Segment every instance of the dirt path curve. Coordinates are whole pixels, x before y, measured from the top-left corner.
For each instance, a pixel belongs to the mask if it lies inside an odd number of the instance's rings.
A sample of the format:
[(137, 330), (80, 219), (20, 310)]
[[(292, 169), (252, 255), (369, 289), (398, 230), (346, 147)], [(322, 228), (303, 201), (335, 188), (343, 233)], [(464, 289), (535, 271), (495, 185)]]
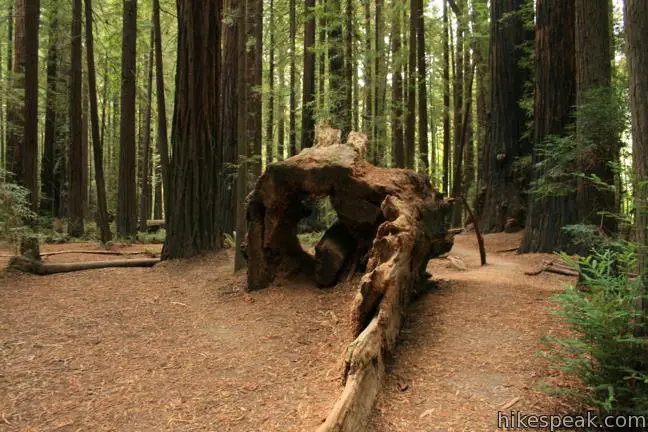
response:
[(520, 255), (494, 252), (518, 245), (520, 234), (499, 234), (485, 236), (489, 264), (481, 269), (475, 240), (473, 234), (457, 236), (450, 255), (461, 259), (469, 269), (462, 271), (450, 265), (448, 260), (433, 260), (427, 268), (438, 282), (438, 288), (424, 295), (411, 306), (405, 327), (402, 331), (398, 353), (391, 365), (373, 417), (373, 424), (367, 430), (378, 432), (458, 431), (481, 432), (497, 430), (497, 412), (516, 410), (526, 413), (556, 413), (565, 410), (561, 403), (534, 389), (543, 377), (550, 381), (560, 379), (537, 354), (546, 348), (539, 339), (544, 335), (564, 334), (564, 330), (547, 310), (553, 306), (547, 298), (560, 291), (563, 284), (569, 282), (570, 278), (544, 273), (538, 276), (525, 276), (524, 271), (536, 268), (548, 255)]
[[(273, 287), (248, 295), (238, 291), (244, 280), (242, 275), (233, 276), (231, 251), (190, 260), (164, 263), (150, 269), (104, 269), (42, 277), (18, 274), (0, 275), (0, 431), (147, 431), (312, 431), (319, 425), (339, 394), (339, 358), (350, 337), (348, 306), (354, 293), (350, 284), (323, 291), (300, 283)], [(97, 257), (61, 255), (47, 259), (53, 263)], [(75, 244), (56, 247), (78, 249), (83, 245)]]

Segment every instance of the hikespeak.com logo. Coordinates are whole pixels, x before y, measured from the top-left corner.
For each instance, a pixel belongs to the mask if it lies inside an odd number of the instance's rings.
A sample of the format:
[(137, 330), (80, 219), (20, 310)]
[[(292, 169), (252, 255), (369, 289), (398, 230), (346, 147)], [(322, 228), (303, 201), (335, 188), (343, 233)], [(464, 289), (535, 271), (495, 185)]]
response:
[(633, 430), (645, 430), (648, 424), (648, 417), (638, 415), (614, 416), (601, 416), (595, 412), (587, 412), (583, 414), (573, 415), (559, 415), (525, 414), (518, 411), (511, 411), (507, 413), (498, 411), (497, 416), (497, 427), (504, 430), (527, 429), (548, 429), (553, 432), (557, 430), (590, 429), (605, 429), (609, 428), (613, 429), (626, 428)]

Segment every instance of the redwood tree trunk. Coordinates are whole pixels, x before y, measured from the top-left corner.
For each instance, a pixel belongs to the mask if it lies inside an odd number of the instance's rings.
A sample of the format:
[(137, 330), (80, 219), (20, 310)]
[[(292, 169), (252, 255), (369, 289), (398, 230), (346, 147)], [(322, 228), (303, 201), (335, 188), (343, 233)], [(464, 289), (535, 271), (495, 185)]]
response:
[(428, 155), (428, 124), (427, 89), (426, 81), (427, 75), (427, 70), (425, 57), (426, 53), (424, 17), (424, 4), (423, 0), (416, 0), (417, 4), (417, 10), (416, 14), (417, 24), (417, 57), (418, 79), (418, 103), (419, 159), (423, 164), (418, 170), (430, 173), (430, 163)]
[(406, 159), (406, 167), (413, 170), (415, 164), (416, 114), (416, 95), (415, 91), (416, 87), (416, 52), (416, 35), (417, 21), (416, 16), (417, 4), (417, 0), (410, 0), (410, 16), (408, 68), (407, 110), (405, 135)]
[(30, 200), (32, 211), (37, 211), (38, 207), (38, 98), (39, 91), (38, 84), (38, 61), (40, 0), (28, 0), (25, 7), (25, 104), (23, 141), (24, 148), (22, 162), (22, 183), (30, 191)]
[(74, 0), (73, 5), (71, 48), (70, 116), (69, 174), (69, 217), (68, 230), (70, 235), (74, 237), (81, 237), (84, 233), (83, 205), (84, 201), (83, 190), (83, 135), (82, 90), (83, 86), (82, 81), (82, 5), (81, 0)]
[(13, 82), (13, 96), (17, 99), (15, 103), (9, 104), (7, 116), (8, 130), (6, 169), (14, 175), (14, 180), (23, 185), (22, 166), (22, 159), (23, 141), (20, 135), (24, 122), (23, 100), (24, 96), (25, 48), (24, 40), (25, 34), (25, 0), (16, 0), (14, 16), (15, 30), (13, 41), (14, 55), (12, 76)]
[(136, 73), (137, 1), (133, 0), (124, 0), (123, 13), (123, 29), (121, 78), (121, 110), (120, 133), (120, 159), (117, 216), (117, 226), (119, 234), (124, 237), (135, 235), (137, 231), (136, 173), (136, 114), (135, 110), (136, 104)]
[(168, 204), (168, 194), (170, 189), (169, 170), (168, 140), (166, 110), (164, 76), (160, 19), (160, 11), (159, 0), (153, 0), (153, 21), (155, 36), (156, 89), (157, 103), (157, 134), (158, 152), (160, 156), (160, 161), (162, 181), (164, 209), (165, 219), (167, 214), (166, 207)]
[(481, 229), (485, 232), (502, 232), (509, 218), (515, 219), (519, 225), (524, 224), (526, 204), (525, 184), (519, 181), (520, 176), (514, 169), (517, 159), (531, 155), (532, 149), (532, 141), (523, 137), (525, 130), (526, 114), (520, 103), (524, 95), (524, 86), (529, 77), (528, 71), (519, 64), (525, 55), (522, 45), (532, 36), (524, 28), (524, 24), (517, 13), (527, 0), (493, 0), (491, 9), (490, 70), (491, 91), (489, 104), (490, 120), (488, 127), (486, 147), (484, 151), (484, 167), (488, 180), (484, 185), (486, 189), (481, 214)]
[[(611, 76), (610, 11), (610, 2), (595, 2), (583, 0), (576, 0), (576, 83), (577, 87), (576, 102), (578, 106), (592, 102), (591, 97), (600, 98), (594, 103), (606, 103), (600, 99), (613, 97), (613, 92), (610, 87)], [(597, 175), (604, 183), (615, 185), (615, 173), (611, 164), (619, 160), (619, 136), (610, 128), (599, 130), (583, 123), (582, 119), (577, 118), (578, 154), (578, 170), (589, 175)], [(598, 212), (618, 213), (617, 202), (614, 191), (600, 188), (585, 179), (579, 178), (577, 191), (578, 197), (579, 218), (582, 223), (600, 226), (610, 233), (616, 232), (617, 228), (616, 217), (602, 216)], [(598, 91), (595, 95), (589, 96), (592, 90)]]
[[(564, 135), (566, 126), (571, 122), (576, 98), (575, 65), (575, 7), (573, 2), (554, 2), (547, 0), (538, 0), (536, 6), (536, 84), (534, 137), (535, 145), (542, 145), (548, 135)], [(520, 250), (522, 252), (549, 252), (562, 249), (569, 250), (570, 242), (568, 237), (563, 231), (563, 227), (577, 222), (576, 196), (573, 192), (562, 196), (553, 196), (529, 200), (529, 210), (527, 215), (525, 235)], [(534, 153), (534, 162), (539, 162), (541, 156)]]
[[(223, 67), (221, 72), (220, 91), (221, 102), (220, 119), (220, 132), (222, 151), (223, 168), (222, 166), (220, 217), (224, 233), (231, 234), (234, 230), (235, 200), (236, 180), (237, 148), (237, 99), (237, 88), (239, 77), (237, 70), (238, 46), (238, 32), (243, 18), (239, 17), (230, 21), (225, 20), (222, 31), (223, 43)], [(229, 0), (225, 5), (227, 15), (239, 9), (240, 0)]]
[(150, 161), (151, 127), (152, 84), (153, 74), (154, 38), (154, 29), (151, 29), (151, 34), (150, 46), (147, 69), (146, 99), (144, 107), (143, 132), (141, 136), (142, 159), (140, 193), (140, 199), (139, 230), (144, 233), (147, 229), (147, 221), (149, 218), (151, 205), (150, 188), (150, 173), (149, 169)]
[[(302, 127), (301, 148), (303, 149), (312, 145), (314, 138), (314, 128), (315, 124), (314, 119), (315, 87), (315, 54), (312, 50), (315, 45), (315, 15), (314, 11), (315, 5), (315, 0), (306, 0), (305, 3), (307, 18), (304, 27), (304, 56), (303, 79), (302, 116)], [(291, 155), (295, 154), (292, 150), (292, 143), (291, 146)], [(291, 107), (291, 115), (295, 115), (294, 114)], [(294, 77), (291, 72), (291, 81)], [(291, 134), (293, 133), (292, 126), (291, 127)], [(292, 105), (295, 100), (291, 100)]]
[(646, 40), (648, 40), (648, 3), (642, 0), (625, 0), (624, 13), (626, 32), (629, 79), (630, 110), (632, 115), (633, 165), (635, 180), (634, 194), (637, 211), (635, 216), (636, 238), (638, 246), (638, 265), (644, 291), (642, 306), (644, 319), (648, 316), (648, 302), (646, 292), (648, 285), (648, 159), (648, 50), (646, 50)]
[(176, 83), (176, 98), (172, 141), (173, 153), (170, 169), (170, 177), (174, 179), (169, 191), (170, 199), (168, 204), (167, 235), (163, 250), (163, 259), (190, 257), (205, 252), (222, 248), (222, 231), (220, 227), (218, 201), (218, 179), (220, 175), (220, 160), (218, 143), (213, 141), (217, 133), (219, 110), (218, 95), (220, 64), (220, 18), (219, 1), (180, 0), (178, 4), (179, 39), (178, 44), (178, 67)]
[(48, 36), (47, 69), (46, 73), (47, 79), (45, 123), (45, 131), (41, 169), (41, 190), (40, 209), (43, 214), (54, 216), (55, 212), (53, 203), (55, 192), (58, 188), (56, 184), (54, 172), (56, 163), (57, 132), (59, 124), (59, 119), (57, 114), (58, 74), (58, 43), (59, 21), (58, 10), (54, 10), (50, 12), (50, 20)]
[(443, 0), (443, 33), (442, 37), (443, 49), (443, 171), (442, 182), (443, 192), (446, 193), (450, 192), (449, 183), (451, 168), (450, 163), (451, 141), (450, 108), (450, 76), (449, 33), (450, 32), (447, 0)]
[(271, 164), (273, 160), (274, 144), (274, 117), (275, 81), (274, 77), (275, 71), (275, 31), (274, 10), (275, 6), (273, 0), (270, 0), (269, 7), (270, 23), (269, 34), (270, 32), (269, 51), (269, 65), (268, 80), (269, 86), (268, 103), (268, 107), (267, 111), (268, 115), (266, 126), (266, 167)]
[(101, 231), (101, 241), (105, 243), (111, 240), (112, 234), (110, 230), (106, 196), (103, 161), (103, 150), (100, 137), (97, 95), (96, 72), (94, 54), (94, 45), (92, 25), (92, 5), (91, 0), (85, 0), (86, 24), (86, 39), (88, 70), (88, 78), (93, 151), (95, 170), (95, 181), (97, 189), (97, 224)]
[[(296, 9), (295, 0), (289, 0), (289, 21), (290, 43), (290, 81), (289, 110), (289, 156), (295, 155), (297, 151), (296, 146), (297, 139), (296, 130), (296, 25)], [(302, 101), (310, 101), (312, 105), (314, 98), (314, 86), (315, 60), (314, 53), (310, 52), (314, 44), (315, 22), (313, 16), (314, 0), (310, 2), (305, 2), (308, 18), (305, 25), (304, 50), (304, 87), (306, 86), (307, 80), (311, 80), (311, 84), (312, 89), (309, 94), (310, 99), (303, 98)], [(314, 128), (314, 124), (308, 123), (304, 124), (304, 118), (309, 112), (312, 119), (313, 108), (303, 104), (302, 119), (302, 149), (304, 140), (304, 131), (309, 132), (308, 139), (312, 139)], [(306, 73), (306, 56), (312, 56), (309, 72), (310, 76)], [(307, 39), (308, 33), (312, 31), (312, 39)], [(306, 29), (307, 26), (312, 26), (312, 28)]]
[(397, 7), (399, 3), (398, 0), (394, 0), (392, 19), (391, 37), (392, 51), (392, 153), (393, 157), (392, 161), (392, 165), (399, 168), (405, 168), (405, 158), (403, 120), (403, 86), (402, 65), (403, 63), (401, 45), (401, 28), (400, 9)]

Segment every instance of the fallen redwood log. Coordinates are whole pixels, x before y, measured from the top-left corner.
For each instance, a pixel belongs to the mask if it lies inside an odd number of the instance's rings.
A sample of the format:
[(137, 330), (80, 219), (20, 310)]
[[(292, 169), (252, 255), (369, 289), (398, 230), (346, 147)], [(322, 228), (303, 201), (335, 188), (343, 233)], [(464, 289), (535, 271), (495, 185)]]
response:
[[(351, 309), (356, 339), (346, 350), (343, 375), (344, 391), (318, 431), (363, 431), (381, 385), (384, 373), (384, 357), (393, 351), (406, 307), (426, 273), (428, 260), (449, 251), (452, 246), (452, 236), (448, 234), (447, 216), (452, 205), (433, 189), (426, 175), (403, 169), (376, 168), (364, 159), (367, 141), (364, 134), (350, 133), (346, 144), (340, 143), (340, 131), (318, 126), (315, 145), (284, 161), (270, 165), (247, 200), (248, 233), (242, 249), (248, 261), (248, 291), (265, 288), (279, 275), (298, 271), (313, 272), (313, 279), (323, 278), (330, 282), (341, 281), (345, 270), (364, 272)], [(302, 249), (297, 238), (296, 224), (309, 213), (302, 201), (328, 195), (338, 217), (338, 222), (350, 237), (344, 245), (339, 232), (323, 237), (319, 256), (312, 257)]]
[(14, 256), (9, 262), (8, 268), (39, 275), (50, 275), (54, 274), (94, 269), (121, 267), (151, 267), (160, 262), (160, 258), (140, 259), (128, 259), (104, 261), (87, 262), (46, 264), (40, 261), (33, 260), (23, 256)]
[(41, 252), (40, 255), (42, 257), (46, 257), (65, 254), (86, 254), (101, 255), (122, 256), (145, 255), (151, 256), (155, 257), (155, 254), (149, 251), (106, 251), (84, 250), (62, 250), (64, 251)]

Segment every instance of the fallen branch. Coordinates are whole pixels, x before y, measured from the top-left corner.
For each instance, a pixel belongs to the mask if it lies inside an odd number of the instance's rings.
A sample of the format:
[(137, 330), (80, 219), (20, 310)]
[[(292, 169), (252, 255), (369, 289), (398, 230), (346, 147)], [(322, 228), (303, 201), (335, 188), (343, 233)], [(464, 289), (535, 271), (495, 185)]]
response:
[(67, 263), (47, 264), (37, 261), (31, 260), (22, 256), (14, 256), (9, 263), (9, 268), (18, 270), (23, 272), (40, 275), (46, 275), (95, 269), (122, 267), (120, 268), (139, 267), (151, 267), (160, 262), (160, 258), (138, 259), (131, 259), (104, 261), (73, 263)]
[(104, 255), (123, 256), (142, 255), (146, 255), (150, 256), (155, 257), (155, 254), (148, 251), (103, 251), (81, 250), (63, 250), (65, 251), (42, 252), (39, 256), (44, 257), (66, 254), (85, 254)]
[(571, 276), (578, 276), (581, 274), (572, 268), (562, 264), (556, 263), (552, 261), (544, 261), (542, 266), (539, 270), (529, 271), (525, 272), (525, 275), (534, 276), (538, 275), (543, 272), (547, 272), (564, 275)]
[(494, 251), (497, 253), (500, 253), (513, 252), (518, 250), (519, 248), (519, 246), (515, 247), (506, 249), (498, 250)]

